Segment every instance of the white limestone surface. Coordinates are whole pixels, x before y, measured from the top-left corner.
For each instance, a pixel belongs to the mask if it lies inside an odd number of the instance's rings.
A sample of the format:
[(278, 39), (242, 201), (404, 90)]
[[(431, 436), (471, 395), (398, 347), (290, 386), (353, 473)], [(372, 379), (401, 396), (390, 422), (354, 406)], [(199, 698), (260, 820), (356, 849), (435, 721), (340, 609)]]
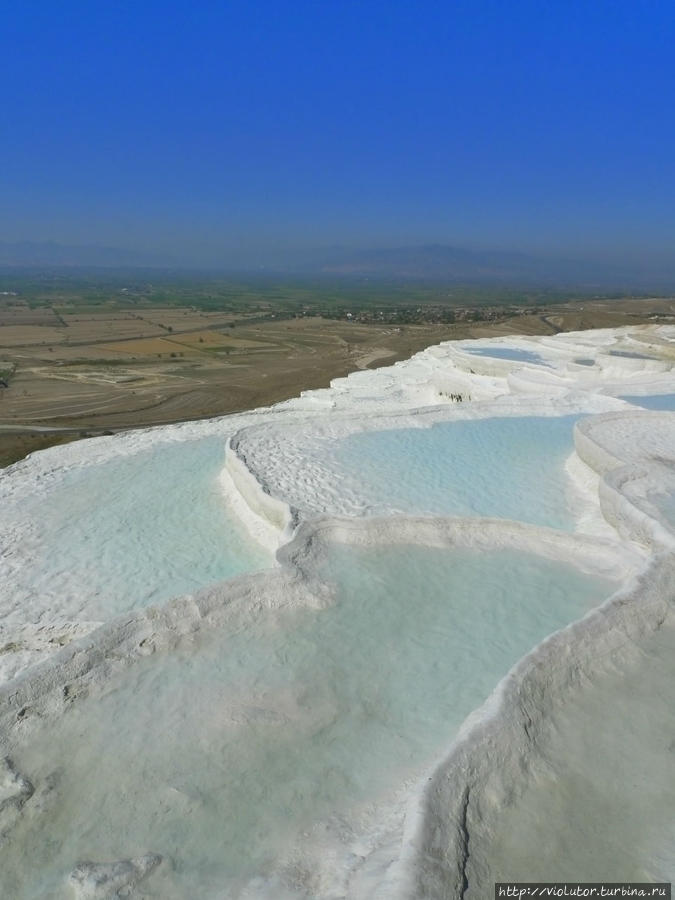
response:
[[(66, 648), (31, 679), (26, 674), (5, 697), (0, 746), (13, 765), (36, 789), (23, 798), (0, 850), (0, 876), (11, 895), (66, 897), (66, 885), (76, 884), (86, 897), (142, 876), (145, 896), (168, 898), (198, 896), (329, 897), (371, 877), (372, 856), (389, 852), (389, 840), (402, 826), (406, 794), (427, 776), (465, 718), (524, 651), (551, 631), (591, 610), (642, 562), (639, 556), (628, 559), (609, 541), (590, 541), (513, 523), (394, 519), (329, 521), (306, 527), (284, 551), (282, 572), (243, 578), (168, 610), (146, 611), (91, 635), (86, 648)], [(151, 860), (153, 870), (140, 868), (138, 860)]]
[[(259, 483), (263, 495), (282, 500), (288, 508), (305, 517), (318, 514), (379, 515), (387, 513), (496, 516), (571, 529), (575, 527), (578, 498), (564, 464), (573, 452), (573, 425), (580, 415), (618, 408), (618, 400), (595, 396), (563, 402), (534, 401), (471, 403), (394, 415), (372, 415), (365, 421), (360, 417), (336, 417), (300, 425), (280, 422), (248, 428), (235, 435), (228, 447), (231, 473), (239, 484), (238, 470), (242, 462)], [(269, 502), (259, 493), (259, 502), (249, 504), (259, 517), (268, 519)], [(280, 524), (287, 527), (289, 512)]]
[[(550, 712), (582, 725), (573, 700), (595, 677), (601, 657), (622, 671), (622, 659), (651, 653), (650, 638), (669, 614), (673, 579), (673, 425), (667, 411), (640, 412), (628, 398), (663, 397), (674, 392), (675, 327), (653, 327), (446, 343), (393, 366), (360, 372), (266, 411), (97, 439), (39, 453), (0, 474), (0, 758), (0, 813), (8, 849), (0, 886), (10, 896), (153, 897), (455, 897), (482, 896), (492, 876), (486, 848), (501, 846), (499, 809), (523, 796), (526, 810), (538, 809), (532, 786), (549, 764), (559, 774), (587, 740), (545, 745)], [(461, 624), (409, 641), (426, 588), (459, 575), (458, 592), (470, 596), (481, 579), (467, 558), (482, 559), (487, 581), (503, 591), (490, 616), (467, 604)], [(473, 647), (489, 649), (478, 693), (455, 688), (472, 674), (465, 664), (459, 680), (447, 673), (443, 647)], [(581, 569), (585, 578), (609, 578), (624, 588), (602, 607), (599, 594), (583, 608), (562, 601)], [(367, 664), (388, 651), (414, 666), (399, 683), (393, 675), (378, 688)], [(430, 702), (424, 710), (412, 689), (424, 664)], [(273, 803), (258, 821), (245, 819), (252, 795)], [(403, 721), (414, 723), (414, 741), (390, 737)], [(543, 561), (544, 570), (519, 570), (524, 552)], [(360, 677), (376, 694), (359, 707)], [(154, 530), (145, 516), (155, 503), (162, 521)], [(542, 586), (536, 571), (555, 571), (554, 585)], [(518, 616), (496, 617), (525, 597)], [(300, 782), (288, 778), (291, 765), (300, 764)], [(222, 826), (232, 858), (217, 841)], [(370, 602), (348, 606), (364, 590)], [(309, 639), (308, 622), (324, 637)], [(331, 540), (347, 548), (331, 556)], [(103, 779), (97, 765), (109, 756)], [(78, 514), (67, 520), (70, 499)]]

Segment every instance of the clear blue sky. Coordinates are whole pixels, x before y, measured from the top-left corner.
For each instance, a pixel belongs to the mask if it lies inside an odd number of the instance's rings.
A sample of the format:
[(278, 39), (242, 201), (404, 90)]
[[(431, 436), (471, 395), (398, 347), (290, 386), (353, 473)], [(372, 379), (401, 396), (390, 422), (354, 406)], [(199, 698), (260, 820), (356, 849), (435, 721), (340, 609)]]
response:
[(91, 0), (23, 0), (4, 6), (1, 49), (0, 240), (41, 240), (182, 249), (187, 256), (230, 248), (343, 244), (360, 246), (442, 242), (465, 246), (540, 249), (556, 251), (667, 254), (675, 242), (675, 3), (645, 0), (412, 2), (361, 0), (175, 2)]

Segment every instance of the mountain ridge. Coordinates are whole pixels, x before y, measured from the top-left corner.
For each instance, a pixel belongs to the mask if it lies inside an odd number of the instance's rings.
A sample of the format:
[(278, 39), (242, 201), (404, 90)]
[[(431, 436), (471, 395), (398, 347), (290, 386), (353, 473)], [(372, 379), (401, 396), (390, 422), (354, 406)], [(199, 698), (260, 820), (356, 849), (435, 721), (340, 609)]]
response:
[(0, 266), (55, 267), (145, 268), (186, 269), (326, 277), (470, 283), (493, 285), (530, 285), (597, 288), (619, 287), (640, 290), (675, 290), (675, 262), (620, 262), (538, 255), (522, 252), (498, 250), (478, 250), (443, 244), (430, 244), (355, 250), (342, 247), (324, 249), (259, 252), (213, 254), (197, 263), (166, 253), (97, 245), (70, 245), (49, 241), (40, 242), (20, 241), (16, 242), (0, 242)]

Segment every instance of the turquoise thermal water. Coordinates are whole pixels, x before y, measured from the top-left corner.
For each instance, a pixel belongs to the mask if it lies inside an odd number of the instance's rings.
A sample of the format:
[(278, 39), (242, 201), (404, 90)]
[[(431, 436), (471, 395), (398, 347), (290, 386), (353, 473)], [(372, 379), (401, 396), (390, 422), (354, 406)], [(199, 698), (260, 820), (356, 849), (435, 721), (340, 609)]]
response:
[(675, 393), (669, 393), (667, 394), (646, 395), (644, 396), (622, 395), (620, 399), (649, 410), (662, 411), (675, 411)]
[(573, 450), (573, 427), (578, 415), (552, 418), (536, 417), (490, 418), (436, 424), (429, 428), (360, 432), (338, 442), (332, 452), (337, 465), (349, 474), (351, 481), (359, 484), (359, 497), (376, 511), (384, 511), (387, 507), (408, 513), (462, 516), (487, 516), (512, 519), (568, 530), (574, 529), (575, 519), (566, 497), (570, 484), (563, 465)]
[(273, 560), (248, 535), (234, 513), (230, 513), (217, 479), (225, 461), (223, 438), (211, 438), (158, 446), (152, 450), (71, 471), (44, 497), (25, 503), (21, 511), (36, 523), (21, 549), (32, 562), (20, 571), (14, 591), (28, 598), (39, 594), (53, 598), (56, 610), (60, 601), (67, 600), (71, 606), (80, 598), (91, 619), (105, 618), (132, 607), (160, 601), (230, 577), (270, 566)]
[(672, 493), (660, 495), (657, 500), (657, 506), (664, 517), (675, 529), (675, 491), (671, 492)]
[[(553, 708), (550, 727), (537, 741), (537, 753), (544, 757), (537, 776), (529, 779), (523, 795), (496, 811), (491, 838), (480, 850), (488, 865), (482, 887), (496, 880), (616, 882), (672, 882), (675, 878), (675, 723), (671, 688), (675, 679), (675, 629), (671, 616), (655, 633), (640, 642), (640, 656), (618, 653), (613, 663), (607, 659), (604, 672), (584, 681), (567, 703)], [(468, 891), (468, 898), (481, 900), (485, 893)]]
[(483, 348), (463, 348), (468, 352), (479, 356), (502, 359), (548, 365), (539, 354), (533, 351), (512, 348), (496, 347), (487, 347)]
[(631, 359), (638, 359), (647, 360), (653, 358), (647, 355), (635, 352), (628, 351), (610, 350), (608, 355), (616, 357)]
[[(78, 860), (109, 861), (155, 851), (169, 860), (143, 886), (144, 898), (220, 900), (257, 878), (252, 896), (317, 897), (311, 878), (312, 862), (328, 858), (323, 848), (311, 853), (313, 837), (335, 844), (348, 839), (408, 779), (418, 780), (448, 747), (463, 719), (485, 699), (508, 669), (547, 634), (584, 614), (611, 593), (613, 583), (528, 554), (503, 549), (488, 553), (404, 545), (370, 548), (331, 546), (319, 572), (335, 589), (335, 604), (322, 609), (296, 608), (252, 614), (249, 623), (190, 636), (173, 653), (156, 653), (109, 679), (104, 688), (72, 703), (65, 714), (10, 749), (15, 766), (41, 791), (51, 777), (54, 788), (37, 810), (30, 803), (0, 853), (2, 896), (61, 900), (69, 895), (63, 882)], [(272, 873), (294, 844), (309, 854), (290, 869), (288, 892), (269, 886)]]

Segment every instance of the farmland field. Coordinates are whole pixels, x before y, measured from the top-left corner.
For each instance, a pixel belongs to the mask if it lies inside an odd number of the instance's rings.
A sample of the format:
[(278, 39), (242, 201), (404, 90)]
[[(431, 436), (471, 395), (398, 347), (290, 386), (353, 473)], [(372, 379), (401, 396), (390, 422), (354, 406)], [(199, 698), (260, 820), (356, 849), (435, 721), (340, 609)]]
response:
[[(420, 286), (405, 287), (300, 285), (253, 281), (242, 286), (228, 282), (201, 283), (177, 276), (158, 285), (134, 282), (126, 289), (122, 273), (87, 278), (0, 270), (0, 377), (7, 386), (0, 385), (0, 466), (36, 448), (86, 434), (226, 414), (282, 401), (305, 390), (327, 386), (332, 378), (343, 376), (356, 369), (387, 365), (443, 340), (514, 333), (547, 334), (562, 330), (630, 324), (673, 317), (672, 300), (598, 300), (545, 303), (546, 297), (521, 297), (532, 305), (514, 304), (514, 293), (492, 299), (478, 291), (465, 292)], [(60, 430), (37, 434), (36, 428)]]

